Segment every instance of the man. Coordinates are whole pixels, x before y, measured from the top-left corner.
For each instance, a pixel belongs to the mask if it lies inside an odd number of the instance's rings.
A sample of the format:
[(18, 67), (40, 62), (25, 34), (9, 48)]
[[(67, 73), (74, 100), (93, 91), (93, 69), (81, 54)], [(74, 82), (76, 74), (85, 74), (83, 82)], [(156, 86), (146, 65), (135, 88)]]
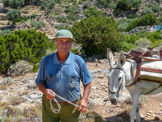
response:
[[(41, 92), (43, 93), (42, 102), (42, 118), (43, 122), (77, 122), (81, 111), (83, 113), (87, 111), (87, 107), (88, 97), (90, 93), (91, 83), (92, 79), (86, 65), (84, 61), (80, 56), (73, 54), (69, 52), (72, 44), (75, 40), (71, 32), (67, 30), (61, 30), (56, 33), (56, 34), (54, 39), (53, 39), (57, 49), (57, 52), (47, 56), (45, 56), (41, 63), (38, 75), (36, 80), (36, 84)], [(53, 100), (54, 97), (60, 104), (61, 106), (61, 111), (57, 114), (53, 112), (50, 106), (50, 102), (48, 101)], [(78, 106), (77, 111), (74, 106), (57, 97), (56, 94), (64, 98), (69, 101), (74, 103), (78, 103), (79, 107)], [(84, 91), (83, 96), (84, 97), (80, 98), (80, 79), (82, 82), (84, 87)], [(52, 106), (57, 107), (56, 102), (52, 101)]]

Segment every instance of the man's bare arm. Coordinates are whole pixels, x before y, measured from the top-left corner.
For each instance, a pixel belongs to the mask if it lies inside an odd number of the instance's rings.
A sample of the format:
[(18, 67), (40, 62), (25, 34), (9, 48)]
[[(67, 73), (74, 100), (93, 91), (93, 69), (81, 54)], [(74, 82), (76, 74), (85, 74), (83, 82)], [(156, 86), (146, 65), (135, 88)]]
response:
[(91, 82), (84, 87), (84, 91), (83, 96), (80, 102), (79, 101), (79, 106), (78, 110), (81, 112), (85, 113), (87, 111), (88, 103), (88, 98), (90, 93), (91, 87)]

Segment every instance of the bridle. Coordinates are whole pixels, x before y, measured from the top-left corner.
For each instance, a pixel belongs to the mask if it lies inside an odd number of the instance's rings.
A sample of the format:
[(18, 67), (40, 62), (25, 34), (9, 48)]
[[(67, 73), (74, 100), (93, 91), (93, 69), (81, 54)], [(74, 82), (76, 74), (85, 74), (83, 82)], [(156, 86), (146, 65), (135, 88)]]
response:
[[(116, 94), (117, 97), (119, 97), (119, 92), (122, 86), (122, 83), (121, 83), (117, 91), (118, 92), (115, 92), (111, 91), (109, 87), (108, 86), (109, 93), (114, 94)], [(110, 71), (115, 70), (113, 69), (118, 69), (124, 72), (122, 68), (117, 67), (115, 68), (111, 68)]]
[[(117, 94), (117, 98), (119, 96), (119, 92), (122, 86), (122, 84), (120, 84), (119, 88), (118, 88), (117, 92), (114, 92), (110, 90), (110, 88), (108, 87), (109, 89), (108, 89), (110, 94), (111, 93), (111, 94)], [(134, 73), (132, 69), (133, 66), (132, 66), (132, 62), (130, 60), (125, 60), (131, 64), (131, 75), (132, 75), (132, 79), (134, 75)], [(123, 70), (123, 68), (120, 68), (120, 67), (110, 68), (110, 71), (114, 70), (114, 69), (118, 69), (121, 70), (125, 74)], [(125, 86), (125, 87), (129, 87), (131, 85)], [(134, 79), (133, 79), (134, 80)]]

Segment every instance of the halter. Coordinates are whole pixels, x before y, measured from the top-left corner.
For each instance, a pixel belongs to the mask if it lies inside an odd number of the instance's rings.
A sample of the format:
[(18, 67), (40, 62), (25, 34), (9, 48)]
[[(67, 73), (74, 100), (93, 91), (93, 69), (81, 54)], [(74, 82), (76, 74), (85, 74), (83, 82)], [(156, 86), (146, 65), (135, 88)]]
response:
[[(109, 88), (109, 92), (112, 94), (117, 94), (117, 96), (119, 96), (119, 92), (122, 86), (122, 85), (121, 83), (117, 91), (118, 92), (112, 92)], [(134, 77), (134, 73), (132, 68), (133, 66), (132, 67), (132, 62), (131, 61), (127, 59), (126, 61), (130, 63), (131, 65), (131, 72), (132, 78), (134, 78), (133, 75)], [(122, 71), (124, 73), (123, 69), (118, 67), (114, 68), (110, 68), (110, 71), (114, 69), (118, 69)], [(132, 84), (125, 86), (126, 87), (132, 86), (130, 85)], [(134, 80), (135, 79), (133, 79), (133, 80)]]
[[(109, 89), (108, 89), (111, 94), (116, 94), (118, 98), (119, 96), (119, 92), (122, 86), (122, 85), (121, 83), (117, 91), (118, 92), (113, 92)], [(124, 72), (122, 68), (117, 67), (115, 68), (111, 68), (110, 71), (114, 69), (118, 69)]]

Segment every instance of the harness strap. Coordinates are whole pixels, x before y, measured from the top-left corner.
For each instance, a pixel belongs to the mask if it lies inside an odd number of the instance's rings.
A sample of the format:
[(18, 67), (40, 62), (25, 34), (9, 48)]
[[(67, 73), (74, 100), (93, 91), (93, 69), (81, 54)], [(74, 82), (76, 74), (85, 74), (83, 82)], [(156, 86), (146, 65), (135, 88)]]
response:
[(152, 90), (144, 94), (146, 95), (154, 91), (162, 86), (162, 82), (159, 86)]

